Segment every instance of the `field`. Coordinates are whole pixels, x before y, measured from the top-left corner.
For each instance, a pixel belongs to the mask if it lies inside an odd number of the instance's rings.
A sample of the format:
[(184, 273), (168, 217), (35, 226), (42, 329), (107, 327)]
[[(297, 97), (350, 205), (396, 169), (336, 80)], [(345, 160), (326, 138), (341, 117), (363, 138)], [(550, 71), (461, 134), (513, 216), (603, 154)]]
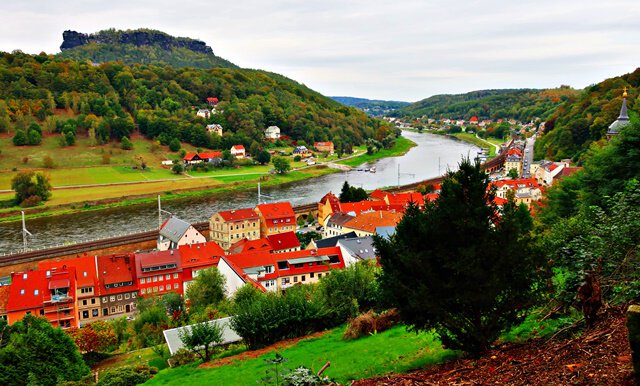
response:
[[(323, 373), (341, 384), (348, 384), (352, 380), (395, 372), (403, 372), (457, 357), (456, 352), (443, 349), (433, 334), (408, 332), (404, 326), (397, 326), (387, 331), (352, 341), (346, 341), (342, 339), (345, 327), (338, 328), (320, 337), (305, 339), (291, 347), (279, 351), (282, 356), (289, 360), (283, 365), (290, 370), (303, 365), (316, 372), (329, 360), (332, 365)], [(265, 371), (271, 368), (264, 360), (273, 358), (276, 352), (270, 352), (254, 358), (238, 361), (212, 368), (202, 368), (191, 366), (163, 370), (146, 384), (157, 385), (215, 384), (223, 386), (256, 384), (265, 375)]]

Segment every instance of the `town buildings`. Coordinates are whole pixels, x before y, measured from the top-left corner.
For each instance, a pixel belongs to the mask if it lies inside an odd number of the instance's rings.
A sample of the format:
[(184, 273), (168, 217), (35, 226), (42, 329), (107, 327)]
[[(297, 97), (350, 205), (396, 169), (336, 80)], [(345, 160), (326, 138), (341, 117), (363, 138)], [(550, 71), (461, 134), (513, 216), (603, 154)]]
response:
[(274, 234), (295, 231), (296, 223), (294, 210), (289, 202), (281, 202), (275, 203), (261, 204), (256, 206), (255, 210), (260, 219), (260, 233), (261, 237), (266, 237)]
[(220, 245), (224, 250), (228, 250), (233, 244), (242, 239), (255, 240), (261, 238), (261, 233), (260, 218), (257, 212), (252, 209), (242, 209), (219, 212), (215, 213), (210, 219), (209, 223), (210, 233), (210, 240), (214, 241)]
[(205, 237), (190, 224), (182, 220), (172, 216), (163, 223), (160, 228), (157, 244), (157, 248), (161, 251), (165, 250), (174, 249), (181, 245), (202, 243), (206, 241)]
[(265, 131), (265, 137), (266, 139), (275, 140), (280, 139), (281, 135), (280, 132), (280, 128), (276, 126), (269, 126)]

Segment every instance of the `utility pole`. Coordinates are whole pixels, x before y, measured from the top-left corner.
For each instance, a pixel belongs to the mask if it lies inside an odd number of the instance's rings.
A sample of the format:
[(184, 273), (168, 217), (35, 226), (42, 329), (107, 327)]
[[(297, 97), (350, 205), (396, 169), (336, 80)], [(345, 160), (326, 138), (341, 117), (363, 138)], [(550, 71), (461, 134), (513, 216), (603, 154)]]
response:
[(415, 177), (415, 174), (409, 173), (401, 173), (400, 170), (400, 164), (398, 164), (397, 184), (397, 188), (401, 187), (400, 186), (400, 177), (401, 175), (405, 175), (413, 177)]
[(171, 218), (172, 214), (172, 213), (161, 208), (161, 198), (159, 194), (158, 197), (158, 228), (160, 229), (162, 225), (162, 214), (163, 212), (168, 214)]
[(27, 236), (32, 236), (32, 234), (27, 230), (25, 220), (25, 216), (24, 211), (21, 211), (22, 217), (22, 225), (23, 245), (23, 249), (25, 253), (27, 250)]
[(265, 197), (272, 200), (275, 199), (272, 197), (267, 195), (261, 194), (261, 187), (259, 182), (258, 185), (258, 204), (259, 206), (262, 202), (262, 197)]

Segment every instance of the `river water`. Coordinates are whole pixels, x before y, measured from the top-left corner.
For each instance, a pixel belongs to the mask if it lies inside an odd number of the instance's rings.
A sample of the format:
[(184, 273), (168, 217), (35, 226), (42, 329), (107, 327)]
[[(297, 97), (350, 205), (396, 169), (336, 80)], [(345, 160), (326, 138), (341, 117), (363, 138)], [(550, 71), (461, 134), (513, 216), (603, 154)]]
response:
[[(382, 159), (370, 164), (361, 165), (365, 168), (375, 165), (376, 174), (357, 170), (331, 174), (293, 184), (262, 189), (262, 194), (270, 196), (266, 201), (290, 201), (292, 205), (316, 202), (330, 190), (338, 195), (345, 180), (353, 186), (361, 187), (367, 190), (398, 184), (398, 165), (400, 165), (400, 184), (415, 182), (438, 176), (448, 169), (455, 169), (462, 156), (475, 157), (479, 149), (473, 145), (441, 136), (425, 133), (421, 134), (404, 130), (402, 135), (418, 144), (403, 156)], [(157, 228), (158, 222), (157, 204), (145, 204), (54, 217), (28, 220), (27, 228), (33, 235), (29, 240), (29, 248), (44, 248), (66, 243), (105, 238), (126, 233), (138, 232)], [(255, 191), (234, 192), (186, 199), (163, 202), (163, 209), (188, 222), (206, 221), (216, 211), (256, 206), (257, 202), (257, 186)], [(17, 222), (0, 223), (0, 254), (16, 251), (22, 248), (21, 224)]]

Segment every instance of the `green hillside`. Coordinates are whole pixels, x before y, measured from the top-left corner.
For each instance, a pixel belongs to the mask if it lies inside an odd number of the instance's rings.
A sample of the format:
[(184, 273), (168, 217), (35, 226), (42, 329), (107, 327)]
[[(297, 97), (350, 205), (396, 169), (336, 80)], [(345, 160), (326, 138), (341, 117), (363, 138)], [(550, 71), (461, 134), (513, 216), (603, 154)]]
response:
[(538, 90), (534, 89), (508, 89), (482, 90), (461, 94), (450, 94), (436, 95), (422, 100), (400, 109), (390, 115), (398, 117), (420, 117), (425, 116), (432, 118), (469, 119), (473, 116), (483, 119), (512, 118), (523, 121), (528, 121), (535, 118), (546, 119), (563, 102), (571, 98), (577, 92), (567, 87), (562, 87), (557, 89)]
[(147, 64), (163, 66), (168, 65), (178, 68), (186, 67), (201, 68), (238, 68), (235, 64), (215, 55), (210, 47), (201, 41), (187, 38), (176, 38), (160, 31), (145, 29), (130, 30), (124, 31), (110, 29), (91, 34), (84, 34), (73, 31), (64, 31), (60, 57), (82, 61), (88, 60), (94, 63), (103, 63), (113, 61), (121, 61), (126, 64)]
[(372, 116), (382, 116), (387, 115), (398, 109), (409, 105), (409, 102), (385, 100), (372, 100), (364, 98), (360, 98), (339, 96), (331, 96), (330, 98), (345, 105), (357, 108), (366, 112)]
[(608, 79), (586, 88), (584, 92), (562, 104), (548, 120), (546, 127), (546, 133), (537, 141), (535, 152), (537, 158), (547, 158), (552, 159), (573, 158), (577, 160), (583, 155), (592, 143), (605, 137), (609, 125), (618, 117), (622, 101), (622, 94), (624, 86), (628, 88), (628, 96), (627, 100), (628, 110), (632, 114), (637, 111), (640, 82), (640, 67), (631, 73)]
[[(22, 129), (29, 134), (32, 123), (38, 123), (43, 134), (72, 132), (74, 136), (88, 136), (100, 144), (129, 135), (137, 127), (147, 138), (157, 138), (164, 146), (174, 139), (201, 147), (220, 149), (239, 143), (248, 147), (254, 142), (264, 142), (264, 128), (273, 125), (280, 127), (283, 135), (308, 142), (332, 140), (340, 143), (357, 145), (374, 136), (383, 138), (389, 129), (382, 122), (369, 117), (364, 112), (344, 106), (288, 78), (265, 71), (221, 68), (199, 69), (136, 64), (128, 65), (118, 62), (110, 62), (99, 65), (44, 54), (0, 53), (0, 132)], [(209, 107), (206, 102), (208, 97), (218, 98), (217, 113), (206, 120), (196, 116), (197, 109)], [(223, 137), (206, 133), (205, 124), (220, 123), (224, 129)]]

